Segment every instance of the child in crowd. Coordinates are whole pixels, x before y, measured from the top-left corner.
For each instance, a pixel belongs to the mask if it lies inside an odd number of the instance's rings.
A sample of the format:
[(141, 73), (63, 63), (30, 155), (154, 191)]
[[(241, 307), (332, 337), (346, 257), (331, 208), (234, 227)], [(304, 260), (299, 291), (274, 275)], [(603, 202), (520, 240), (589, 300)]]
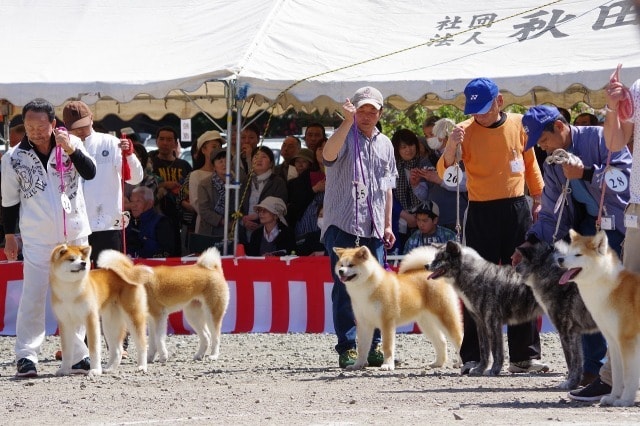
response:
[(455, 232), (447, 228), (438, 225), (439, 208), (434, 202), (428, 201), (417, 206), (410, 211), (415, 215), (418, 229), (412, 233), (405, 244), (404, 250), (403, 254), (407, 254), (413, 249), (420, 246), (430, 245), (434, 243), (444, 243), (451, 240), (455, 240), (456, 236)]

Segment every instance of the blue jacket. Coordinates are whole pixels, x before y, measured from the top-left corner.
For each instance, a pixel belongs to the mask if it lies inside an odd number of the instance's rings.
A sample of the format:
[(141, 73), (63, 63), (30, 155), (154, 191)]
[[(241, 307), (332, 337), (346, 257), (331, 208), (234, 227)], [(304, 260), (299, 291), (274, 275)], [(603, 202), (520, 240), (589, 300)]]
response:
[(173, 253), (176, 246), (174, 229), (172, 224), (166, 216), (158, 212), (154, 207), (141, 214), (139, 218), (133, 218), (126, 231), (127, 243), (127, 253), (133, 257), (151, 258), (158, 257), (168, 257)]
[[(585, 166), (585, 174), (582, 180), (586, 186), (587, 190), (599, 207), (602, 191), (602, 182), (609, 152), (606, 147), (602, 127), (594, 127), (590, 126), (580, 127), (570, 126), (571, 136), (571, 144), (567, 150), (580, 158)], [(539, 240), (552, 242), (560, 209), (554, 214), (556, 203), (563, 190), (566, 180), (561, 165), (544, 163), (544, 190), (542, 196), (542, 208), (537, 221), (530, 229), (527, 234), (528, 239), (532, 234)], [(602, 214), (613, 215), (615, 220), (615, 229), (625, 234), (626, 230), (624, 224), (624, 210), (629, 201), (629, 185), (623, 192), (617, 193), (605, 186), (604, 209)], [(562, 217), (557, 234), (556, 240), (563, 239), (575, 225), (574, 220), (576, 216), (576, 202), (570, 194), (562, 212)], [(632, 158), (627, 146), (624, 149), (611, 155), (610, 166), (615, 167), (622, 171), (629, 182)]]

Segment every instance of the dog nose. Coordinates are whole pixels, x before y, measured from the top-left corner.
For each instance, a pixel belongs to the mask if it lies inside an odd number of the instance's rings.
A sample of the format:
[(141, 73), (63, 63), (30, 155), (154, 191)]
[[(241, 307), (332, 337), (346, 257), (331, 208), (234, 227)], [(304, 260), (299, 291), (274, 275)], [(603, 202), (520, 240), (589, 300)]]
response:
[(86, 269), (87, 262), (86, 261), (82, 261), (80, 265), (81, 265), (82, 269)]

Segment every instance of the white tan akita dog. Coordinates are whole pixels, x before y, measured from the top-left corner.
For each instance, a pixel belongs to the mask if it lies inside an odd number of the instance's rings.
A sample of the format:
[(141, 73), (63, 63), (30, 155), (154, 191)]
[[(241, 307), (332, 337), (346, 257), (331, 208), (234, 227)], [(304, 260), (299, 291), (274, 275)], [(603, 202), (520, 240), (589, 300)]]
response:
[(394, 370), (395, 335), (397, 327), (412, 322), (416, 322), (425, 336), (431, 341), (436, 352), (436, 360), (429, 366), (438, 368), (447, 362), (447, 338), (453, 343), (457, 354), (462, 342), (462, 326), (459, 300), (453, 288), (443, 280), (428, 280), (430, 273), (425, 267), (433, 258), (436, 249), (427, 246), (414, 249), (401, 262), (398, 274), (384, 269), (365, 246), (356, 248), (333, 248), (339, 259), (335, 267), (335, 273), (345, 285), (351, 300), (356, 323), (358, 358), (353, 365), (347, 366), (348, 370), (363, 369), (367, 364), (367, 357), (372, 341), (375, 327), (380, 329), (384, 359), (381, 370)]
[(607, 341), (612, 365), (612, 393), (601, 398), (601, 405), (630, 406), (634, 405), (640, 377), (640, 275), (624, 269), (615, 252), (609, 247), (606, 233), (602, 230), (592, 237), (583, 236), (572, 230), (570, 230), (571, 243), (567, 254), (558, 260), (560, 265), (569, 269), (561, 278), (560, 283), (565, 284), (571, 281), (575, 282), (586, 306)]
[(217, 359), (219, 355), (222, 322), (229, 303), (229, 289), (223, 273), (220, 253), (214, 246), (204, 251), (198, 258), (195, 264), (174, 266), (161, 265), (152, 267), (153, 273), (146, 285), (149, 316), (149, 341), (148, 362), (153, 362), (157, 351), (159, 362), (166, 362), (168, 358), (168, 351), (166, 346), (167, 322), (170, 313), (182, 310), (185, 318), (199, 337), (199, 347), (193, 358), (195, 360), (202, 360), (208, 352), (211, 359)]
[(88, 375), (98, 375), (102, 373), (101, 353), (100, 316), (102, 319), (103, 332), (109, 349), (109, 359), (104, 372), (114, 371), (119, 366), (122, 356), (122, 343), (128, 327), (136, 345), (138, 370), (147, 371), (147, 346), (146, 331), (147, 301), (144, 283), (148, 281), (151, 274), (150, 268), (143, 266), (135, 266), (128, 257), (115, 250), (105, 250), (101, 252), (97, 262), (101, 269), (89, 270), (91, 246), (76, 246), (61, 244), (54, 249), (51, 256), (50, 277), (52, 297), (52, 307), (58, 321), (62, 350), (62, 364), (56, 375), (65, 375), (71, 373), (74, 330), (82, 325), (86, 326), (91, 368)]

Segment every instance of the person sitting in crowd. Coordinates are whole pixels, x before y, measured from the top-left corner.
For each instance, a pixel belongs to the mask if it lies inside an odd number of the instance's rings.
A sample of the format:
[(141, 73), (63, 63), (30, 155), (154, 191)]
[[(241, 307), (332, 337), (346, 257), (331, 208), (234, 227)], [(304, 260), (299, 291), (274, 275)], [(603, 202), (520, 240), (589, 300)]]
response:
[(433, 202), (425, 202), (412, 209), (412, 213), (415, 215), (418, 228), (409, 237), (404, 247), (403, 254), (407, 254), (416, 247), (430, 245), (455, 240), (456, 234), (449, 229), (438, 225), (439, 209), (438, 205)]
[(423, 123), (422, 128), (423, 133), (424, 137), (419, 138), (420, 143), (419, 148), (420, 148), (419, 153), (420, 157), (428, 157), (429, 151), (428, 143), (428, 139), (434, 136), (433, 130), (436, 122), (441, 118), (437, 116), (433, 115), (426, 118)]
[(298, 176), (295, 168), (293, 165), (294, 157), (297, 155), (301, 148), (301, 143), (300, 139), (294, 136), (286, 136), (281, 145), (280, 154), (283, 161), (274, 168), (274, 173), (287, 181)]
[(321, 123), (315, 122), (308, 125), (305, 130), (305, 136), (304, 136), (306, 147), (314, 152), (315, 152), (322, 142), (326, 142), (327, 138), (326, 135), (326, 131), (324, 127)]
[(285, 217), (286, 211), (286, 204), (279, 197), (268, 196), (258, 204), (254, 206), (254, 210), (259, 217), (260, 225), (252, 234), (249, 243), (245, 248), (247, 256), (282, 256), (290, 254), (296, 249), (295, 239), (292, 230), (288, 227)]
[(574, 120), (573, 125), (576, 126), (598, 126), (600, 125), (598, 117), (592, 113), (586, 112), (578, 114)]
[(313, 198), (296, 224), (294, 233), (299, 245), (301, 240), (305, 240), (307, 234), (312, 235), (316, 232), (320, 231), (318, 223), (319, 212), (321, 212), (324, 201), (325, 185), (326, 181), (325, 168), (322, 156), (326, 140), (323, 140), (316, 149), (315, 156), (318, 169), (310, 171), (310, 180), (311, 188), (314, 194)]
[[(197, 221), (195, 232), (198, 234), (222, 239), (224, 235), (225, 206), (232, 212), (232, 203), (226, 203), (225, 187), (226, 159), (226, 150), (219, 148), (210, 153), (210, 158), (213, 165), (213, 173), (210, 179), (206, 179), (200, 182), (197, 188), (197, 209), (200, 220)], [(232, 191), (229, 198), (234, 199), (234, 194)]]
[[(179, 147), (178, 134), (175, 129), (169, 126), (164, 126), (159, 128), (156, 134), (156, 138), (158, 149), (150, 153), (150, 156), (154, 173), (160, 176), (162, 180), (159, 184), (159, 189), (157, 193), (157, 202), (159, 207), (163, 214), (169, 218), (173, 227), (172, 234), (167, 234), (167, 238), (172, 240), (176, 239), (181, 241), (181, 210), (178, 196), (182, 185), (186, 177), (192, 170), (192, 166), (185, 160), (178, 158)], [(179, 244), (170, 255), (177, 256), (181, 255), (181, 245)]]
[(296, 234), (296, 254), (303, 256), (322, 256), (327, 255), (326, 249), (320, 240), (321, 233), (324, 226), (324, 216), (322, 203), (316, 207), (316, 226), (314, 230), (299, 236)]
[(153, 192), (157, 200), (158, 186), (161, 178), (153, 173), (151, 162), (149, 160), (149, 155), (144, 145), (139, 142), (133, 142), (134, 154), (138, 159), (143, 168), (143, 178), (141, 182), (136, 185), (132, 185), (128, 183), (125, 183), (125, 189), (124, 193), (125, 195), (123, 207), (125, 211), (130, 211), (131, 209), (130, 197), (133, 189), (140, 186), (144, 186), (150, 188)]
[[(260, 139), (260, 129), (255, 123), (251, 123), (241, 131), (240, 136), (241, 139), (240, 146), (241, 155), (240, 162), (243, 173), (249, 174), (252, 159), (252, 155), (258, 146)], [(233, 153), (235, 153), (235, 137), (232, 142), (233, 146)]]
[(127, 249), (127, 254), (135, 258), (140, 257), (145, 258), (164, 257), (168, 257), (175, 253), (176, 247), (180, 242), (174, 238), (170, 238), (174, 235), (174, 228), (170, 220), (163, 214), (157, 211), (154, 207), (154, 196), (153, 192), (150, 188), (143, 186), (134, 188), (132, 192), (131, 197), (131, 212), (133, 217), (126, 231)]
[[(417, 135), (409, 129), (399, 129), (394, 134), (391, 140), (393, 145), (398, 175), (396, 186), (393, 190), (394, 206), (395, 213), (394, 224), (397, 223), (398, 236), (397, 251), (401, 250), (408, 236), (416, 227), (415, 216), (409, 211), (421, 202), (415, 195), (410, 182), (411, 171), (426, 166), (426, 159), (419, 157), (419, 141)], [(426, 187), (426, 183), (421, 184)]]
[(252, 171), (243, 183), (240, 192), (242, 199), (242, 203), (240, 213), (242, 214), (241, 223), (242, 227), (240, 228), (238, 233), (240, 242), (245, 244), (249, 241), (251, 233), (260, 226), (258, 219), (258, 215), (252, 208), (268, 196), (274, 196), (279, 198), (286, 203), (288, 198), (286, 183), (283, 179), (273, 174), (274, 160), (274, 155), (272, 150), (265, 146), (261, 146), (254, 151), (252, 158)]
[(222, 147), (223, 141), (221, 134), (217, 131), (212, 130), (204, 132), (197, 140), (194, 161), (197, 165), (186, 177), (181, 187), (178, 197), (182, 212), (182, 232), (188, 249), (189, 236), (195, 232), (199, 220), (198, 201), (197, 199), (198, 195), (197, 188), (201, 182), (209, 180), (214, 172), (214, 166), (210, 157), (212, 152)]
[(296, 171), (297, 177), (288, 181), (287, 186), (288, 199), (287, 208), (287, 220), (291, 228), (295, 229), (298, 221), (303, 215), (308, 206), (312, 202), (315, 195), (311, 182), (311, 169), (318, 169), (315, 165), (316, 161), (314, 152), (307, 148), (303, 148), (291, 159)]
[[(423, 167), (411, 170), (410, 181), (415, 195), (421, 202), (434, 201), (440, 208), (439, 224), (456, 232), (456, 224), (461, 223), (468, 204), (466, 181), (464, 177), (458, 182), (451, 181), (447, 182), (440, 177), (435, 167), (447, 143), (449, 133), (455, 126), (455, 122), (447, 118), (442, 118), (436, 122), (433, 128), (433, 136), (427, 140), (429, 154)], [(460, 163), (461, 169), (464, 170), (464, 164)], [(457, 212), (455, 206), (459, 206)]]

